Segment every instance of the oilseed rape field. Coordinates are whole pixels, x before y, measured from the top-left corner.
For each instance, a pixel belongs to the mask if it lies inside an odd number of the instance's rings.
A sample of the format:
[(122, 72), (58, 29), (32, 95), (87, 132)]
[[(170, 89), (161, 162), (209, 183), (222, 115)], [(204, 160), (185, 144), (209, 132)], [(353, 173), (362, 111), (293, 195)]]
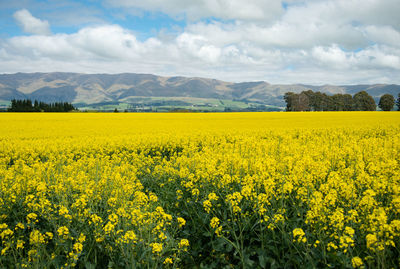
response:
[(136, 113), (31, 113), (0, 113), (0, 268), (299, 268), (400, 268), (400, 114), (396, 112), (334, 112), (278, 113)]

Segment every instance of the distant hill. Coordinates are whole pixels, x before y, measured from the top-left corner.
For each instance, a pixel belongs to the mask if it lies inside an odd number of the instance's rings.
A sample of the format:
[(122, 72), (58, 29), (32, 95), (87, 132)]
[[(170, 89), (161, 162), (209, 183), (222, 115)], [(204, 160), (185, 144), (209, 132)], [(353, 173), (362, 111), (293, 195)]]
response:
[(263, 81), (235, 83), (221, 81), (215, 79), (180, 77), (164, 77), (147, 74), (134, 74), (130, 73), (116, 74), (94, 74), (62, 73), (56, 72), (54, 73), (28, 73), (0, 74), (0, 102), (3, 106), (12, 99), (29, 99), (47, 102), (71, 102), (81, 109), (88, 110), (92, 109), (109, 110), (114, 108), (132, 110), (156, 110), (160, 111), (178, 108), (194, 110), (216, 111), (231, 110), (279, 110), (285, 107), (283, 96), (287, 91), (300, 92), (306, 90), (321, 91), (329, 94), (342, 93), (353, 94), (364, 89), (378, 101), (381, 94), (389, 93), (396, 97), (400, 90), (400, 85), (389, 85), (385, 84), (336, 86), (330, 85), (316, 86), (296, 84), (292, 85), (273, 85)]

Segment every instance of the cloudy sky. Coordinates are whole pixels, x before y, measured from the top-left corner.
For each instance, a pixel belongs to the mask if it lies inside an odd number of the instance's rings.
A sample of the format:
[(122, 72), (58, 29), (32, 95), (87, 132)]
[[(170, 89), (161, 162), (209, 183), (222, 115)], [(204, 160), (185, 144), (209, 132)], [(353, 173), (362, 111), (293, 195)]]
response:
[(342, 84), (383, 83), (400, 83), (400, 0), (167, 0), (60, 0), (56, 1), (24, 0), (0, 1), (0, 73), (61, 71), (91, 73), (148, 73), (170, 76), (192, 76), (214, 78), (229, 81), (266, 81), (271, 83)]

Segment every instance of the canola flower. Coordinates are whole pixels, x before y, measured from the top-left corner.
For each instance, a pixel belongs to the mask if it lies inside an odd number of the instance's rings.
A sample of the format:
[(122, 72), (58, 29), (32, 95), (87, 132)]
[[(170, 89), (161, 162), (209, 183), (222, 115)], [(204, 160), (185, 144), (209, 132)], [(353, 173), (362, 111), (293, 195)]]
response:
[(165, 259), (163, 263), (167, 265), (168, 264), (173, 264), (173, 262), (172, 258), (169, 257), (165, 258)]
[(299, 242), (306, 243), (307, 241), (307, 239), (304, 232), (301, 228), (295, 228), (293, 231), (293, 242), (296, 242), (301, 243)]
[(177, 219), (179, 227), (180, 228), (182, 228), (184, 225), (185, 227), (186, 221), (184, 218), (181, 217), (178, 217)]
[(352, 264), (353, 268), (363, 268), (363, 262), (361, 258), (357, 256), (355, 257), (353, 257), (352, 260)]
[(152, 247), (152, 252), (154, 253), (158, 253), (162, 251), (163, 247), (164, 246), (160, 243), (153, 243), (149, 245)]
[(259, 113), (137, 114), (125, 113), (103, 114), (79, 113), (53, 114), (1, 113), (0, 138), (0, 267), (37, 268), (85, 268), (85, 262), (101, 267), (112, 266), (116, 268), (170, 267), (189, 268), (201, 264), (205, 266), (257, 268), (280, 267), (314, 267), (399, 268), (400, 216), (400, 119), (397, 112), (330, 112), (326, 113)]
[(179, 248), (185, 250), (183, 251), (187, 251), (189, 246), (189, 241), (186, 239), (181, 239), (179, 243), (178, 242), (178, 246)]
[(213, 217), (210, 222), (210, 226), (215, 229), (216, 228), (219, 226), (220, 222), (220, 221), (217, 217)]

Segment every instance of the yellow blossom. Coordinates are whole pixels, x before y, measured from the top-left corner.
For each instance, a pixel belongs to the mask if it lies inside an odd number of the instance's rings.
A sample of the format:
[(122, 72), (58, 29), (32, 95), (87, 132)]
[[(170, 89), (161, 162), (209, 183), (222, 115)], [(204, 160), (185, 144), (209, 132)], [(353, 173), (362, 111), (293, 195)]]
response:
[(26, 218), (29, 225), (31, 223), (36, 223), (38, 222), (37, 218), (37, 214), (33, 213), (29, 213)]
[(304, 231), (300, 228), (296, 228), (292, 231), (293, 235), (293, 242), (299, 242), (297, 243), (303, 242), (301, 243), (306, 243), (307, 239), (306, 239)]
[(22, 240), (17, 240), (17, 244), (16, 249), (18, 250), (19, 249), (23, 249), (24, 247), (25, 242)]
[(166, 264), (173, 264), (173, 262), (172, 258), (168, 257), (166, 258), (165, 259), (163, 263)]
[(44, 243), (45, 241), (45, 239), (43, 235), (37, 230), (33, 230), (30, 234), (30, 238), (29, 243), (33, 245), (39, 245)]
[(152, 253), (160, 253), (162, 251), (163, 247), (163, 245), (159, 243), (151, 243), (150, 246), (152, 249)]
[(210, 226), (215, 229), (216, 228), (219, 226), (220, 221), (217, 217), (213, 217), (210, 222)]
[(353, 257), (351, 262), (352, 262), (353, 269), (354, 268), (358, 268), (363, 267), (363, 262), (361, 258), (357, 256), (355, 257)]
[(63, 238), (66, 239), (68, 237), (69, 233), (69, 229), (65, 226), (62, 226), (58, 228), (57, 231), (58, 235)]
[(186, 220), (184, 218), (180, 217), (177, 218), (179, 228), (183, 227), (186, 223)]
[(187, 251), (187, 249), (189, 246), (189, 241), (186, 239), (181, 239), (178, 245), (179, 248), (184, 249), (184, 251)]

